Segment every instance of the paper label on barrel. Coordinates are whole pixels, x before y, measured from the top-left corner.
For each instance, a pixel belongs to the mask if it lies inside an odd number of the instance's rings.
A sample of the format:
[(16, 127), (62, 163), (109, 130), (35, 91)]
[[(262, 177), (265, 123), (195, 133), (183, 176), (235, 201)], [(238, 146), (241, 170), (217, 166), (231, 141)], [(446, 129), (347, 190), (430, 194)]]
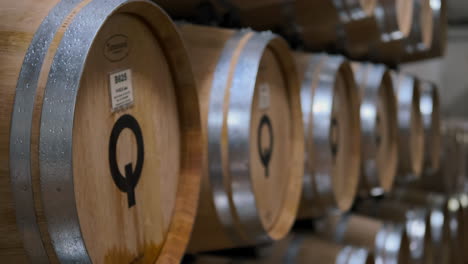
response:
[(268, 84), (266, 83), (264, 83), (259, 86), (259, 109), (261, 110), (265, 110), (269, 108), (270, 104), (270, 88)]
[(110, 74), (110, 90), (112, 106), (112, 112), (116, 112), (116, 111), (130, 107), (134, 103), (132, 81), (132, 73), (130, 69), (125, 70), (121, 71)]

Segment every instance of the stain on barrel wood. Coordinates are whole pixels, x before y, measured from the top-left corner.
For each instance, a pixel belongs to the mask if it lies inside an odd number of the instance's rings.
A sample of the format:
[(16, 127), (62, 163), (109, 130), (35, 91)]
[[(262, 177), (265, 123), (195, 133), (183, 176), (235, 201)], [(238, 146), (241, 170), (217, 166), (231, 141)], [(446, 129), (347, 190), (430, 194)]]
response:
[[(179, 262), (188, 241), (196, 210), (201, 164), (201, 130), (195, 82), (183, 43), (172, 22), (157, 6), (148, 1), (90, 1), (55, 1), (41, 2), (36, 9), (33, 1), (10, 2), (11, 8), (2, 9), (9, 23), (2, 23), (1, 33), (15, 37), (2, 44), (6, 51), (1, 58), (10, 61), (11, 71), (2, 72), (2, 101), (1, 131), (12, 131), (0, 137), (2, 147), (1, 154), (6, 169), (0, 174), (2, 204), (7, 210), (0, 220), (8, 223), (8, 241), (2, 241), (0, 257), (8, 262), (23, 263), (28, 258), (39, 263), (72, 261), (82, 263)], [(23, 19), (29, 10), (35, 14)]]
[(431, 225), (431, 211), (425, 207), (412, 205), (408, 203), (394, 201), (389, 199), (383, 199), (378, 201), (369, 199), (356, 204), (355, 208), (358, 213), (372, 217), (389, 221), (393, 221), (404, 225), (407, 236), (411, 245), (410, 252), (411, 259), (416, 263), (430, 263), (434, 260), (432, 231), (433, 227)]

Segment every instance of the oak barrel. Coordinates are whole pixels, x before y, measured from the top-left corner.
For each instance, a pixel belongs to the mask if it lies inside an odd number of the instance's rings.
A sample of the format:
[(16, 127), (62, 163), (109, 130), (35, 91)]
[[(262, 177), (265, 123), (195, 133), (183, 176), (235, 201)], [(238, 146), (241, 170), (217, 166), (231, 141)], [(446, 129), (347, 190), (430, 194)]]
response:
[(287, 238), (272, 245), (270, 250), (273, 254), (263, 259), (262, 257), (259, 261), (260, 264), (265, 264), (269, 263), (274, 264), (306, 264), (314, 262), (317, 263), (344, 264), (371, 264), (375, 263), (375, 257), (368, 249), (351, 245), (342, 245), (321, 239), (312, 234), (304, 233), (294, 233)]
[(411, 29), (414, 0), (377, 0), (377, 4), (375, 14), (381, 33), (381, 37), (383, 42), (387, 42), (400, 39), (405, 37), (409, 34)]
[(405, 49), (404, 53), (411, 54), (427, 51), (431, 48), (433, 35), (433, 23), (431, 3), (430, 2), (434, 0), (414, 0), (413, 15), (413, 21), (410, 32), (408, 36), (405, 41)]
[[(468, 123), (466, 119), (460, 118), (446, 118), (442, 121), (441, 130), (443, 138), (445, 134), (450, 134), (455, 137), (455, 141), (457, 145), (458, 153), (453, 153), (456, 155), (456, 159), (448, 162), (449, 167), (451, 162), (454, 162), (454, 164), (458, 164), (458, 175), (451, 175), (452, 177), (455, 176), (457, 184), (456, 189), (455, 187), (454, 192), (464, 193), (468, 193), (468, 169), (466, 161), (468, 157)], [(441, 168), (446, 164), (444, 156), (446, 156), (442, 152)], [(445, 146), (445, 140), (442, 140), (443, 145)], [(448, 156), (447, 159), (451, 159)]]
[(416, 51), (416, 52), (404, 54), (402, 61), (407, 62), (412, 62), (420, 60), (443, 56), (445, 52), (447, 43), (447, 30), (448, 26), (447, 9), (447, 0), (431, 0), (430, 5), (432, 17), (432, 40), (429, 49)]
[(416, 206), (406, 203), (398, 202), (387, 199), (377, 201), (368, 199), (358, 203), (355, 207), (357, 213), (376, 218), (399, 223), (405, 225), (405, 231), (411, 245), (410, 250), (410, 257), (413, 263), (432, 263), (434, 257), (432, 252), (438, 249), (433, 247), (431, 220), (431, 216), (430, 212), (426, 207)]
[(426, 173), (424, 184), (425, 189), (445, 193), (462, 193), (466, 191), (468, 183), (466, 162), (468, 153), (466, 141), (466, 128), (464, 122), (458, 119), (444, 119), (440, 124), (441, 137), (440, 166), (438, 170), (433, 173)]
[(395, 93), (397, 97), (398, 121), (398, 131), (399, 165), (397, 181), (405, 181), (420, 178), (423, 169), (424, 159), (424, 130), (420, 106), (420, 84), (417, 79), (404, 73), (392, 72), (392, 77), (394, 85)]
[(347, 213), (342, 215), (332, 214), (319, 221), (317, 228), (320, 236), (339, 243), (350, 244), (361, 247), (368, 248), (375, 256), (376, 263), (398, 263), (404, 264), (411, 263), (410, 254), (410, 241), (405, 230), (405, 226), (401, 224), (397, 224), (359, 215), (356, 215)]
[(461, 201), (457, 197), (447, 196), (442, 194), (412, 189), (408, 189), (398, 188), (391, 194), (391, 198), (398, 201), (402, 201), (416, 205), (425, 206), (430, 210), (431, 218), (430, 216), (432, 231), (433, 245), (434, 249), (439, 249), (434, 251), (434, 255), (435, 263), (453, 263), (450, 261), (456, 261), (462, 259), (460, 247), (464, 243), (462, 230), (464, 229), (463, 207), (461, 205)]
[(195, 82), (185, 48), (174, 24), (155, 4), (145, 0), (77, 1), (38, 1), (20, 0), (4, 2), (0, 11), (1, 56), (2, 62), (6, 65), (0, 73), (1, 84), (0, 109), (0, 152), (2, 169), (0, 175), (0, 224), (2, 231), (0, 242), (0, 259), (5, 263), (25, 263), (28, 257), (33, 263), (121, 263), (139, 262), (176, 263), (180, 261), (188, 241), (195, 215), (200, 180), (201, 162), (201, 129)]
[[(355, 40), (346, 36), (346, 34), (355, 33), (356, 26), (347, 29), (347, 25), (355, 24), (363, 25), (363, 23), (358, 23), (365, 21), (373, 15), (377, 2), (376, 0), (367, 0), (351, 1), (343, 0), (331, 1), (333, 0), (319, 1), (297, 0), (294, 3), (294, 9), (295, 19), (292, 25), (298, 28), (297, 32), (299, 37), (307, 48), (316, 51), (327, 49), (343, 49), (348, 45), (354, 45)], [(361, 33), (358, 37), (365, 37)]]
[(360, 91), (360, 101), (361, 143), (362, 145), (361, 150), (362, 160), (360, 186), (369, 194), (387, 192), (391, 190), (396, 174), (398, 163), (398, 141), (397, 118), (397, 103), (390, 71), (385, 66), (366, 63), (353, 63), (352, 65), (355, 78)]
[(187, 259), (184, 263), (189, 264), (306, 264), (313, 263), (336, 264), (375, 264), (375, 256), (366, 248), (349, 245), (342, 245), (321, 239), (315, 236), (311, 233), (293, 233), (287, 237), (270, 245), (265, 246), (254, 249), (254, 253), (247, 251), (249, 250), (237, 252), (232, 255), (214, 254), (207, 253), (194, 255)]
[(344, 57), (321, 54), (314, 54), (296, 53), (296, 61), (300, 79), (302, 83), (301, 98), (305, 140), (305, 167), (303, 193), (299, 218), (323, 216), (330, 209), (348, 210), (351, 206), (356, 195), (359, 178), (361, 157), (359, 110), (359, 96), (350, 64)]
[(294, 222), (301, 193), (303, 173), (304, 141), (299, 94), (299, 85), (293, 58), (285, 41), (275, 35), (268, 32), (259, 33), (248, 30), (238, 31), (182, 24), (180, 29), (188, 47), (198, 86), (204, 139), (207, 143), (207, 156), (204, 162), (201, 197), (198, 214), (189, 248), (190, 252), (203, 251), (252, 245), (282, 238), (286, 235)]
[(380, 39), (376, 43), (372, 43), (369, 56), (375, 61), (393, 64), (399, 63), (404, 52), (403, 43), (406, 37), (410, 34), (413, 21), (415, 0), (378, 0), (377, 3), (375, 13), (375, 17), (380, 33)]
[(424, 142), (425, 146), (424, 169), (425, 174), (430, 174), (435, 172), (440, 168), (441, 150), (441, 115), (439, 93), (436, 85), (432, 82), (420, 80), (421, 91), (420, 98), (420, 110), (422, 115), (424, 130)]

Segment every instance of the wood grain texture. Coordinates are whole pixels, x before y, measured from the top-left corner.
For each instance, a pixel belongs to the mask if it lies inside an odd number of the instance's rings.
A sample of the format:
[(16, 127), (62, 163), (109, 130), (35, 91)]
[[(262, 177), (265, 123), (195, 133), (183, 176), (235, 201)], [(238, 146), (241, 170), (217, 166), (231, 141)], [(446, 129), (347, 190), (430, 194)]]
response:
[[(250, 159), (253, 187), (256, 194), (257, 202), (262, 221), (267, 230), (272, 229), (277, 219), (282, 212), (283, 202), (288, 194), (288, 183), (290, 180), (288, 158), (292, 155), (291, 143), (293, 130), (291, 116), (291, 106), (285, 98), (288, 98), (287, 89), (287, 84), (279, 62), (272, 50), (267, 49), (262, 58), (256, 82), (256, 88), (254, 93), (252, 110), (250, 138), (251, 138), (250, 150), (251, 154)], [(269, 148), (271, 136), (273, 139), (273, 150), (268, 170), (268, 177), (258, 154), (258, 149), (257, 142), (260, 141), (262, 148)], [(260, 104), (262, 86), (268, 87), (270, 99), (269, 107), (263, 108)], [(258, 132), (260, 121), (265, 114), (270, 118), (273, 130), (272, 135), (265, 126), (262, 127), (260, 139)]]
[[(79, 91), (75, 113), (73, 137), (73, 163), (75, 191), (80, 226), (90, 258), (95, 263), (153, 263), (179, 263), (189, 237), (195, 214), (198, 194), (202, 149), (198, 102), (194, 80), (183, 44), (170, 19), (159, 9), (148, 2), (139, 1), (124, 4), (107, 20), (95, 39), (87, 60)], [(9, 38), (7, 42), (0, 41), (0, 58), (10, 61), (11, 68), (0, 72), (2, 81), (0, 142), (2, 168), (8, 168), (8, 134), (16, 82), (25, 52), (38, 26), (47, 13), (58, 1), (37, 2), (17, 1), (1, 11), (9, 20), (0, 27), (0, 34)], [(124, 112), (137, 118), (144, 134), (145, 156), (143, 174), (136, 190), (137, 208), (128, 208), (127, 197), (120, 192), (113, 182), (109, 172), (108, 147), (110, 131), (115, 122)], [(38, 155), (42, 105), (50, 67), (58, 45), (73, 19), (90, 0), (86, 0), (79, 3), (66, 17), (53, 39), (41, 68), (33, 113), (31, 139), (31, 172), (35, 210), (41, 238), (51, 263), (58, 263), (43, 210), (41, 187), (40, 162)], [(0, 241), (0, 258), (10, 263), (26, 263), (26, 257), (20, 237), (16, 230), (14, 209), (11, 205), (9, 173), (6, 169), (0, 173), (0, 198), (3, 210), (0, 219), (0, 226), (6, 229)], [(121, 112), (111, 113), (109, 89), (109, 73), (128, 68), (132, 68), (135, 101), (139, 103)], [(124, 164), (136, 162), (135, 138), (129, 130), (124, 130), (117, 145), (117, 163), (121, 172), (125, 171)], [(130, 54), (117, 63), (105, 55), (109, 37), (124, 33), (130, 40)], [(28, 15), (32, 11), (36, 16)]]
[[(82, 232), (90, 254), (96, 262), (104, 262), (104, 258), (110, 250), (117, 249), (130, 252), (135, 256), (155, 255), (149, 259), (157, 260), (158, 252), (152, 247), (160, 248), (167, 234), (174, 210), (180, 173), (179, 168), (181, 160), (181, 136), (174, 84), (164, 52), (149, 28), (138, 18), (122, 14), (118, 14), (108, 19), (95, 40), (86, 65), (77, 101), (74, 125), (73, 159), (76, 197)], [(108, 167), (109, 136), (116, 121), (122, 116), (127, 114), (133, 116), (141, 126), (144, 143), (144, 153), (143, 170), (135, 189), (136, 203), (134, 207), (128, 208), (127, 195), (116, 187)], [(109, 74), (126, 69), (132, 70), (134, 104), (129, 108), (121, 111), (113, 112), (109, 92)], [(124, 129), (117, 142), (117, 162), (120, 173), (125, 173), (125, 164), (132, 164), (134, 170), (137, 163), (137, 148), (135, 136), (129, 129)], [(109, 39), (116, 35), (123, 35), (128, 38), (130, 49), (127, 57), (117, 63), (104, 59), (102, 53)], [(100, 238), (107, 237), (103, 242)]]

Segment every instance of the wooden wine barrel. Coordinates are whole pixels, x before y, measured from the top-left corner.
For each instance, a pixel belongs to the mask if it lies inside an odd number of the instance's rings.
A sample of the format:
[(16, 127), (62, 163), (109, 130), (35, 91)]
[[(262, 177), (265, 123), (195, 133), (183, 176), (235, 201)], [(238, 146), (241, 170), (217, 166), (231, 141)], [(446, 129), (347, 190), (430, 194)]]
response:
[(382, 41), (386, 42), (400, 39), (408, 35), (411, 29), (414, 0), (377, 0), (375, 13), (374, 14), (379, 25), (381, 31), (382, 37)]
[(440, 128), (441, 132), (440, 163), (439, 170), (433, 171), (429, 170), (423, 177), (419, 189), (444, 193), (454, 193), (463, 192), (466, 188), (467, 181), (466, 176), (466, 165), (465, 163), (467, 152), (465, 145), (461, 140), (461, 135), (458, 126), (451, 120), (443, 120)]
[[(409, 9), (399, 9), (402, 10), (411, 10), (410, 16), (412, 17), (408, 34), (405, 34), (404, 38), (397, 34), (398, 35), (395, 40), (383, 41), (377, 44), (372, 50), (372, 58), (377, 61), (395, 65), (402, 62), (407, 54), (413, 54), (428, 51), (431, 47), (432, 41), (433, 25), (431, 3), (430, 5), (431, 0), (412, 0), (412, 7)], [(406, 21), (410, 20), (406, 17)], [(406, 3), (407, 6), (410, 3)]]
[(432, 174), (430, 170), (423, 178), (423, 185), (424, 189), (438, 192), (449, 193), (457, 193), (462, 192), (465, 190), (467, 183), (466, 173), (467, 169), (466, 165), (467, 151), (466, 147), (462, 141), (461, 130), (458, 126), (458, 124), (452, 120), (445, 121), (444, 119), (440, 128), (441, 130), (441, 148), (440, 155), (441, 163), (439, 169)]
[[(413, 0), (400, 3), (396, 2), (387, 4), (383, 14), (388, 13), (390, 17), (393, 12), (407, 12), (405, 16), (396, 17), (406, 26), (403, 31), (397, 31), (390, 34), (383, 34), (381, 41), (372, 48), (372, 54), (371, 58), (376, 61), (394, 65), (405, 61), (406, 54), (414, 54), (427, 51), (431, 48), (433, 35), (433, 22), (432, 15), (431, 0)], [(380, 0), (383, 2), (385, 1), (392, 2), (387, 0)]]
[(437, 57), (440, 57), (444, 55), (447, 43), (447, 29), (448, 25), (447, 12), (447, 0), (431, 0), (430, 5), (432, 17), (432, 38), (431, 47), (427, 50), (418, 51), (411, 54), (405, 53), (402, 61), (406, 62), (410, 62)]
[(379, 41), (371, 44), (369, 57), (375, 61), (391, 64), (395, 64), (399, 62), (403, 48), (403, 41), (410, 33), (413, 20), (414, 0), (378, 0), (377, 2), (376, 9), (374, 14), (376, 22), (380, 31)]
[(191, 252), (203, 251), (252, 245), (282, 238), (287, 234), (294, 221), (300, 197), (303, 176), (304, 140), (300, 104), (298, 79), (293, 59), (285, 42), (280, 38), (270, 33), (258, 33), (247, 30), (237, 31), (184, 24), (179, 27), (189, 49), (198, 87), (204, 137), (207, 143), (207, 156), (205, 160), (199, 209), (189, 248)]
[(336, 42), (336, 48), (339, 53), (345, 54), (348, 58), (355, 59), (363, 60), (368, 58), (371, 51), (372, 43), (376, 43), (380, 41), (380, 33), (378, 25), (375, 16), (371, 15), (359, 20), (341, 25), (339, 32), (342, 31), (342, 35), (340, 33)]
[(405, 231), (405, 226), (400, 224), (396, 224), (358, 215), (345, 214), (343, 215), (330, 215), (325, 219), (318, 223), (317, 229), (321, 237), (324, 237), (339, 243), (350, 244), (370, 249), (371, 252), (375, 255), (376, 263), (403, 263), (401, 264), (411, 263), (410, 254), (410, 245), (409, 240)]
[(368, 199), (357, 204), (355, 208), (357, 213), (380, 219), (397, 222), (406, 226), (405, 230), (408, 238), (411, 245), (410, 250), (410, 257), (413, 263), (432, 263), (434, 258), (433, 251), (438, 249), (433, 248), (432, 241), (430, 212), (425, 207), (415, 206), (405, 203), (392, 201), (387, 199), (377, 201)]
[(325, 214), (327, 210), (334, 209), (345, 211), (350, 208), (356, 195), (360, 169), (360, 133), (358, 92), (349, 62), (340, 56), (331, 56), (323, 54), (314, 54), (296, 53), (296, 61), (300, 79), (302, 81), (301, 98), (304, 129), (306, 154), (303, 192), (299, 218), (316, 217)]
[[(406, 39), (405, 44), (405, 49), (404, 53), (413, 54), (415, 53), (428, 51), (431, 47), (432, 42), (433, 24), (431, 2), (433, 0), (414, 0), (413, 15), (413, 22), (411, 28), (410, 33)], [(404, 59), (404, 56), (401, 57)]]
[[(456, 146), (455, 151), (450, 155), (446, 155), (442, 153), (441, 167), (448, 166), (452, 163), (455, 167), (458, 172), (459, 173), (450, 175), (450, 177), (456, 184), (455, 188), (452, 189), (453, 193), (468, 193), (468, 167), (466, 161), (468, 154), (468, 123), (466, 119), (460, 118), (445, 118), (442, 122), (442, 135), (445, 139), (445, 134), (451, 134), (451, 138), (455, 137), (455, 140), (452, 139), (453, 145)], [(447, 156), (446, 160), (450, 161), (446, 164), (444, 156)], [(444, 139), (442, 142), (445, 147), (446, 145)], [(453, 160), (450, 160), (451, 156)]]
[(440, 168), (441, 150), (441, 118), (439, 97), (439, 93), (435, 84), (427, 81), (420, 81), (421, 92), (420, 99), (420, 109), (422, 116), (424, 128), (424, 140), (425, 148), (424, 168), (425, 174), (430, 174), (435, 172)]
[(264, 261), (260, 260), (259, 263), (284, 264), (304, 264), (313, 263), (348, 264), (371, 264), (375, 263), (373, 254), (369, 250), (362, 247), (357, 247), (350, 245), (341, 245), (320, 239), (310, 234), (294, 234), (289, 238), (274, 245), (272, 249), (275, 252), (274, 255)]
[(432, 235), (434, 243), (434, 248), (438, 248), (440, 249), (435, 256), (436, 263), (453, 263), (449, 261), (455, 261), (462, 259), (460, 246), (464, 244), (462, 232), (458, 231), (464, 229), (463, 212), (460, 203), (456, 197), (447, 197), (443, 195), (411, 189), (412, 190), (400, 189), (396, 189), (391, 195), (393, 199), (423, 206), (427, 206), (431, 211), (431, 217)]
[(441, 192), (450, 193), (461, 193), (466, 192), (468, 185), (468, 180), (467, 176), (468, 168), (466, 162), (468, 154), (468, 139), (467, 135), (468, 127), (465, 120), (457, 118), (451, 118), (449, 119), (444, 119), (441, 123), (442, 144), (441, 151), (441, 162), (440, 169), (431, 177), (427, 177), (428, 189)]
[[(376, 6), (377, 0), (361, 0), (357, 1), (337, 0), (314, 1), (302, 0), (295, 0), (294, 5), (295, 23), (298, 28), (299, 37), (307, 48), (316, 51), (322, 51), (325, 49), (338, 49), (343, 50), (347, 48), (351, 51), (361, 48), (360, 44), (366, 41), (358, 41), (363, 39), (367, 40), (372, 34), (364, 35), (359, 32), (354, 30), (361, 26), (365, 25), (367, 30), (373, 28), (374, 24), (370, 24), (365, 21), (372, 16)], [(354, 34), (359, 34), (356, 38)], [(353, 35), (349, 35), (351, 31)]]
[(399, 165), (397, 180), (405, 181), (408, 179), (420, 178), (422, 173), (424, 158), (424, 130), (420, 107), (420, 88), (419, 81), (415, 78), (404, 73), (391, 72), (394, 85), (395, 93), (397, 97), (398, 121), (398, 127)]
[(392, 188), (398, 165), (398, 140), (396, 98), (394, 92), (393, 83), (390, 72), (385, 66), (366, 63), (353, 63), (352, 65), (355, 78), (360, 90), (361, 106), (360, 105), (361, 142), (362, 146), (361, 151), (362, 160), (360, 186), (368, 193), (374, 192), (378, 189), (388, 192)]
[(339, 18), (338, 39), (336, 40), (337, 50), (345, 54), (350, 58), (355, 59), (361, 59), (366, 57), (369, 52), (369, 43), (374, 43), (378, 41), (380, 36), (378, 25), (374, 16), (378, 0), (369, 0), (349, 1), (343, 0), (341, 1), (334, 1), (339, 17)]
[(375, 263), (374, 255), (367, 249), (350, 245), (341, 245), (328, 241), (323, 240), (309, 233), (294, 233), (285, 238), (270, 245), (256, 249), (254, 254), (242, 255), (238, 252), (234, 255), (227, 255), (219, 254), (215, 255), (205, 254), (194, 255), (187, 259), (184, 263), (189, 264), (305, 264), (314, 263), (337, 264), (371, 264)]
[(121, 263), (138, 262), (177, 263), (183, 255), (195, 217), (201, 170), (201, 130), (195, 83), (185, 48), (174, 24), (156, 5), (148, 1), (32, 1), (23, 0), (6, 2), (0, 12), (3, 20), (0, 31), (3, 35), (1, 61), (9, 66), (1, 71), (0, 138), (2, 170), (0, 176), (1, 225), (3, 231), (0, 247), (0, 259), (6, 263), (24, 263), (27, 257), (35, 263)]

